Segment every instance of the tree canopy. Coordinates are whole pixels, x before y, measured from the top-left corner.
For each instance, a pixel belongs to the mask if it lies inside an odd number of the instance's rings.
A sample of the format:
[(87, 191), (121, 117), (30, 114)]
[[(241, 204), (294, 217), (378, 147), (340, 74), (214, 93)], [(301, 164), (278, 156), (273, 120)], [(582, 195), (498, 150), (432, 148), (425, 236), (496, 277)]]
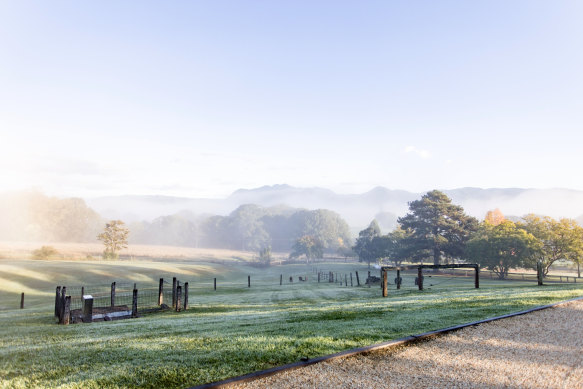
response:
[(289, 256), (291, 259), (300, 257), (305, 254), (307, 264), (313, 260), (313, 259), (322, 258), (324, 250), (324, 245), (317, 237), (309, 235), (305, 235), (297, 239), (292, 246), (292, 250)]
[(541, 249), (531, 258), (530, 267), (536, 268), (536, 263), (541, 261), (543, 268), (543, 275), (547, 275), (552, 264), (559, 260), (572, 258), (580, 255), (582, 250), (581, 245), (582, 228), (573, 220), (564, 218), (557, 221), (551, 217), (545, 216), (541, 217), (533, 214), (529, 214), (523, 218), (524, 222), (523, 228), (537, 238), (541, 243)]
[(97, 236), (97, 239), (102, 241), (105, 247), (103, 255), (104, 259), (117, 259), (121, 249), (127, 248), (129, 231), (124, 222), (120, 220), (113, 220), (105, 224), (104, 231)]
[(413, 258), (420, 259), (427, 256), (432, 256), (434, 265), (440, 264), (442, 257), (449, 258), (461, 258), (464, 254), (465, 244), (468, 240), (472, 232), (476, 230), (478, 223), (477, 219), (465, 214), (462, 207), (451, 203), (451, 199), (440, 191), (434, 190), (424, 195), (418, 200), (409, 203), (409, 213), (398, 219), (399, 225), (409, 233), (407, 240), (408, 250)]
[(481, 223), (479, 228), (467, 243), (466, 256), (469, 260), (479, 263), (481, 267), (485, 267), (497, 274), (500, 279), (506, 278), (510, 269), (514, 269), (524, 266), (534, 254), (540, 250), (540, 242), (531, 234), (511, 221), (505, 220), (496, 225), (491, 224), (487, 221)]
[(371, 262), (376, 260), (378, 254), (378, 250), (373, 247), (372, 242), (374, 238), (381, 236), (381, 231), (377, 221), (373, 219), (367, 228), (359, 232), (359, 236), (356, 241), (352, 249), (358, 256), (360, 262), (368, 262), (369, 266)]

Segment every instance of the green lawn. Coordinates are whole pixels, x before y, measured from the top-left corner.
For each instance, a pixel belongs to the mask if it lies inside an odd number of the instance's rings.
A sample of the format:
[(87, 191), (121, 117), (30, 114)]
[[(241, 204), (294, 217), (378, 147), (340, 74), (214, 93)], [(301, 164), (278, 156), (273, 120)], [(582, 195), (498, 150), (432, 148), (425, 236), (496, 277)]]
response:
[[(184, 387), (222, 379), (296, 361), (303, 357), (313, 357), (529, 308), (583, 295), (583, 285), (555, 285), (539, 287), (534, 283), (482, 281), (480, 290), (473, 289), (473, 278), (432, 277), (425, 280), (426, 290), (418, 292), (413, 285), (412, 275), (406, 275), (404, 288), (398, 292), (392, 285), (387, 298), (382, 298), (379, 287), (350, 287), (316, 282), (312, 266), (292, 265), (258, 269), (239, 264), (223, 265), (189, 261), (60, 262), (59, 261), (0, 261), (0, 376), (3, 387), (161, 387)], [(185, 312), (163, 312), (145, 315), (137, 319), (64, 326), (56, 325), (53, 316), (54, 288), (58, 285), (107, 284), (113, 281), (138, 283), (138, 287), (156, 285), (160, 277), (171, 278), (174, 274), (191, 285), (191, 309)], [(363, 280), (367, 266), (353, 264), (325, 264), (318, 267), (346, 274), (358, 270)], [(20, 291), (26, 292), (26, 309), (17, 309)], [(308, 275), (311, 282), (297, 283), (297, 275)], [(218, 277), (218, 291), (212, 291), (212, 280)], [(252, 288), (247, 288), (247, 274), (252, 276)], [(284, 275), (284, 285), (279, 285), (280, 273)], [(294, 283), (289, 283), (289, 275), (294, 275)]]

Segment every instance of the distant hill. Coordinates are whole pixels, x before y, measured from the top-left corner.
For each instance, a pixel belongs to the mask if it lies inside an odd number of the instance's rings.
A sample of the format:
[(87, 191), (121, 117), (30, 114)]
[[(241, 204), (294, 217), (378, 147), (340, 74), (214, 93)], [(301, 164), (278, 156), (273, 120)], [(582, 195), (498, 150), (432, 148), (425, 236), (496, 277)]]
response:
[[(378, 187), (362, 194), (339, 194), (324, 188), (300, 188), (287, 185), (276, 185), (250, 189), (239, 189), (225, 199), (207, 199), (161, 196), (117, 196), (86, 199), (87, 204), (105, 218), (120, 218), (128, 222), (146, 220), (152, 220), (157, 217), (187, 211), (200, 215), (226, 215), (242, 204), (256, 204), (264, 207), (283, 206), (311, 209), (329, 209), (338, 213), (355, 229), (364, 227), (377, 215), (382, 216), (385, 225), (389, 228), (395, 217), (404, 215), (408, 209), (408, 202), (418, 199), (424, 194)], [(569, 189), (471, 188), (443, 190), (455, 203), (460, 205), (470, 214), (482, 220), (488, 210), (498, 208), (506, 215), (516, 215), (520, 216), (530, 213), (547, 215), (555, 218), (566, 217), (583, 219), (583, 192)]]

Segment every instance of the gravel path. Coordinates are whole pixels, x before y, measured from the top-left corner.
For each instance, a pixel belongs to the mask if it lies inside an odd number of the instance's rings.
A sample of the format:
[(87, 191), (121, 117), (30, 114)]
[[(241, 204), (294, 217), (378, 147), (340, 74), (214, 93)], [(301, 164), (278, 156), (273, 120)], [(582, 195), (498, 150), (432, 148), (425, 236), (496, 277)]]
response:
[(432, 388), (561, 388), (570, 389), (583, 388), (583, 302), (578, 301), (524, 315), (470, 327), (425, 342), (390, 350), (378, 351), (316, 364), (235, 386), (235, 388)]

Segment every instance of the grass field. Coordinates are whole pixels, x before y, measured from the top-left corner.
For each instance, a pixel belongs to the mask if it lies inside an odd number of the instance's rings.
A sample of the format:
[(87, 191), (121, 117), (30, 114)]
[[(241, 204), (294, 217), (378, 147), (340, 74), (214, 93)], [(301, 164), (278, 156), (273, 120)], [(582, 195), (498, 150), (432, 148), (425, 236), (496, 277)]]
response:
[[(427, 289), (420, 292), (415, 289), (411, 275), (405, 275), (404, 288), (398, 292), (392, 285), (388, 298), (381, 298), (379, 286), (356, 288), (316, 282), (312, 266), (304, 265), (273, 266), (266, 269), (251, 268), (239, 261), (213, 262), (165, 259), (110, 262), (74, 260), (66, 261), (0, 260), (0, 378), (2, 387), (176, 387), (195, 385), (309, 358), (502, 314), (583, 295), (583, 284), (566, 284), (537, 287), (535, 283), (505, 282), (483, 279), (479, 290), (473, 289), (473, 278), (433, 277), (425, 281)], [(174, 276), (189, 283), (191, 309), (185, 312), (159, 312), (131, 320), (62, 326), (56, 325), (53, 316), (54, 290), (57, 285), (78, 285), (107, 284), (113, 281), (138, 283), (138, 287), (156, 285), (160, 277), (169, 278)], [(317, 267), (343, 274), (357, 271), (363, 276), (367, 265), (328, 263)], [(21, 292), (26, 292), (25, 310), (17, 309)], [(297, 275), (308, 275), (311, 282), (297, 283)], [(218, 277), (218, 290), (212, 291), (213, 277)], [(247, 288), (247, 275), (251, 275), (252, 287)], [(284, 285), (279, 285), (280, 273), (284, 275)], [(293, 284), (288, 281), (290, 274), (295, 278)]]

